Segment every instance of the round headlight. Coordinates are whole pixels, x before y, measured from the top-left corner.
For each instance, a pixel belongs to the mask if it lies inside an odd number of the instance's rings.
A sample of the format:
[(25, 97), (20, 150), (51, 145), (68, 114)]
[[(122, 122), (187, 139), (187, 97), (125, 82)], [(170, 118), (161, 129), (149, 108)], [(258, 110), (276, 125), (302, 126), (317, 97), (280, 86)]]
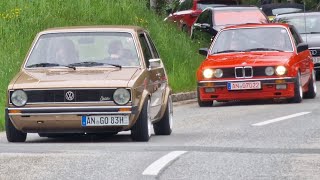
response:
[(221, 78), (223, 75), (223, 70), (221, 69), (215, 69), (214, 72), (214, 76), (218, 78)]
[(275, 71), (273, 67), (267, 67), (265, 70), (265, 74), (269, 76), (270, 76), (274, 75)]
[(211, 69), (205, 69), (203, 72), (203, 76), (206, 78), (212, 78), (214, 73), (215, 72)]
[(286, 72), (286, 67), (282, 66), (278, 66), (276, 69), (276, 74), (279, 75), (284, 75)]
[(28, 97), (27, 99), (27, 94), (22, 90), (17, 90), (13, 92), (11, 96), (11, 103), (12, 101), (13, 105), (18, 106), (23, 106), (27, 103)]
[(115, 103), (119, 105), (123, 105), (127, 104), (130, 100), (130, 93), (127, 89), (121, 88), (120, 88), (116, 90), (113, 95), (113, 99)]

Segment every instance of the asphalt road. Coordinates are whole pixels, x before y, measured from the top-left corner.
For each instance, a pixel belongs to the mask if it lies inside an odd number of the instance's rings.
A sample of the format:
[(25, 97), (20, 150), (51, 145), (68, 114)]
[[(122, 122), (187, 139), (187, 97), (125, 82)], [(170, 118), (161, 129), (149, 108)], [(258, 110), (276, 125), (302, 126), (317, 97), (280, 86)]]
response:
[[(106, 138), (90, 137), (84, 137), (60, 139), (39, 138), (35, 133), (29, 135), (26, 143), (7, 143), (4, 133), (0, 133), (0, 179), (131, 179), (190, 179), (194, 180), (213, 179), (320, 179), (320, 96), (315, 99), (306, 99), (300, 104), (288, 104), (284, 102), (240, 102), (216, 103), (215, 107), (205, 108), (199, 108), (195, 101), (191, 101), (174, 104), (174, 133), (170, 136), (152, 136), (150, 142), (146, 143), (132, 142), (128, 133), (122, 133), (116, 136)], [(318, 90), (320, 85), (318, 81)]]

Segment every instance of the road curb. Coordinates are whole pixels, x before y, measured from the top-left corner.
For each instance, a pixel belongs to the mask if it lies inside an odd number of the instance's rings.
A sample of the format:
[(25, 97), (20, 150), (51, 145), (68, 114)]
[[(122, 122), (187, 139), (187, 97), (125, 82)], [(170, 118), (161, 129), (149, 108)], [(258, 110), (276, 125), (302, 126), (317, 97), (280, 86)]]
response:
[(175, 102), (183, 101), (187, 100), (194, 99), (197, 97), (196, 91), (192, 91), (190, 92), (184, 92), (180, 93), (172, 94), (172, 101)]

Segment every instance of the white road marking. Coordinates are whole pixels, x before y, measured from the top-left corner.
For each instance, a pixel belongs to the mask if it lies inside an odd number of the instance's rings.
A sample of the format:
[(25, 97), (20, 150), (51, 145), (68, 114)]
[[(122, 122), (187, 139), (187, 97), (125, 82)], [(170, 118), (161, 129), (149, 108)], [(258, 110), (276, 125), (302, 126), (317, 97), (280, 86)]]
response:
[(310, 113), (312, 112), (302, 112), (298, 113), (290, 115), (277, 118), (261, 122), (253, 124), (251, 125), (254, 126), (262, 126), (273, 123), (285, 120), (292, 118), (293, 118), (305, 115)]
[(142, 174), (142, 175), (146, 175), (157, 176), (162, 169), (168, 164), (180, 156), (187, 152), (188, 151), (173, 151), (161, 157), (161, 158), (154, 162), (146, 168)]

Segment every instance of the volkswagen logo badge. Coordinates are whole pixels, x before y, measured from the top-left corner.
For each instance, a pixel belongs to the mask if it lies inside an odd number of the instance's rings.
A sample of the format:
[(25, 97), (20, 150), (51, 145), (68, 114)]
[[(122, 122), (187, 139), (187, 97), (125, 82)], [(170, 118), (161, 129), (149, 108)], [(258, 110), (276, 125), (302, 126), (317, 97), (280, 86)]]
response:
[(68, 91), (65, 95), (66, 100), (70, 101), (74, 100), (75, 96), (73, 92), (72, 91)]
[(317, 50), (310, 50), (312, 55), (315, 56), (313, 55), (317, 55)]

